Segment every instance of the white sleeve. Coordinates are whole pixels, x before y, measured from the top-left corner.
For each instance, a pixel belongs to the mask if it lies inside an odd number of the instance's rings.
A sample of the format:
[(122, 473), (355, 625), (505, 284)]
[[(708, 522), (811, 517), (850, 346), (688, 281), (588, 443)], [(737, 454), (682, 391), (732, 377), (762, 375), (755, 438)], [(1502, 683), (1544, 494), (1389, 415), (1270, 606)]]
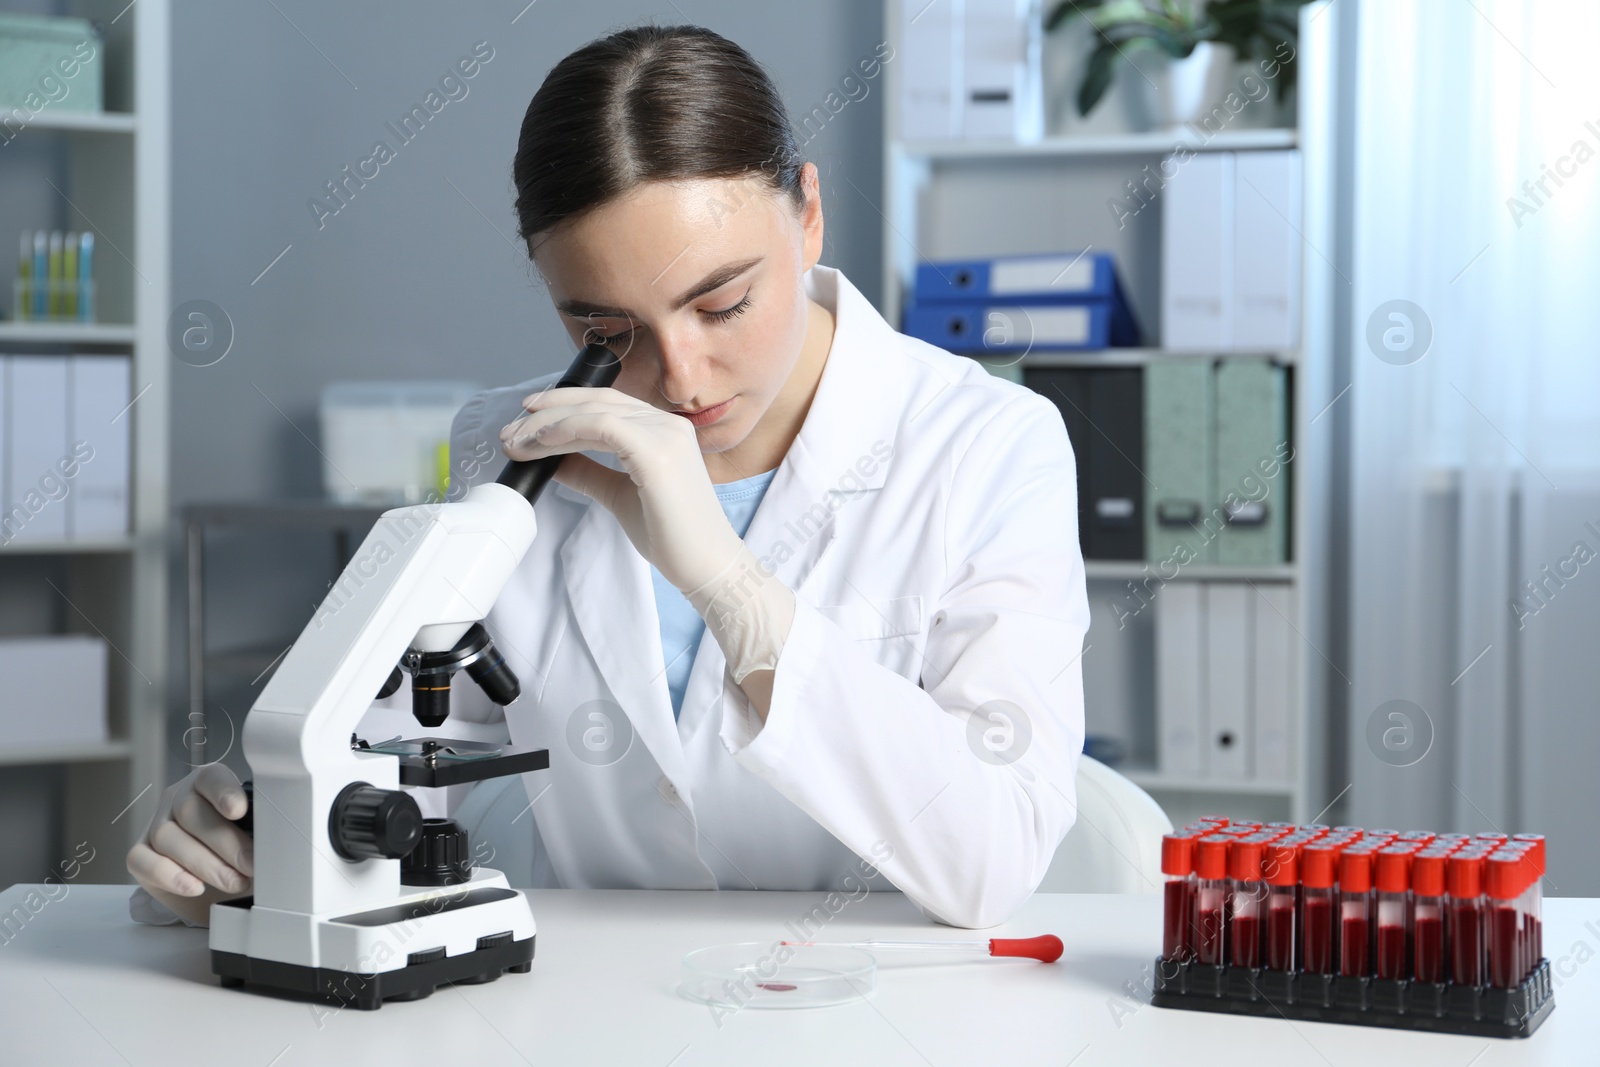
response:
[(948, 499), (945, 586), (931, 612), (920, 684), (877, 662), (832, 620), (798, 597), (792, 626), (775, 670), (770, 711), (764, 726), (725, 669), (722, 739), (737, 760), (807, 812), (856, 854), (870, 861), (930, 917), (955, 926), (982, 928), (1006, 921), (1036, 889), (1076, 815), (1075, 778), (1084, 732), (1080, 654), (1090, 618), (1079, 543), (1074, 456), (1060, 413), (1047, 399), (1030, 393), (1002, 406), (954, 465)]

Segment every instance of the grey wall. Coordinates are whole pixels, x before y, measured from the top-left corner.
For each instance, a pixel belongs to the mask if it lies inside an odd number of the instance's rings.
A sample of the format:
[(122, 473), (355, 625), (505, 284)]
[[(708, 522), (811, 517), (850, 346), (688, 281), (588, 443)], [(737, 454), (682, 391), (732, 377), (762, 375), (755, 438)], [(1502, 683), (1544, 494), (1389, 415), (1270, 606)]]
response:
[[(194, 501), (307, 497), (321, 493), (315, 402), (324, 383), (347, 378), (467, 378), (485, 385), (509, 384), (565, 365), (572, 349), (521, 250), (512, 246), (510, 163), (523, 110), (549, 68), (572, 49), (613, 29), (642, 22), (703, 24), (742, 44), (767, 66), (796, 117), (809, 113), (882, 38), (882, 5), (874, 0), (820, 0), (801, 6), (744, 0), (541, 2), (318, 2), (314, 0), (175, 0), (173, 21), (173, 301), (208, 300), (226, 311), (236, 338), (225, 359), (208, 367), (173, 364), (172, 489), (175, 510)], [(331, 576), (332, 550), (317, 536), (221, 536), (213, 542), (208, 603), (212, 640), (220, 646), (288, 641), (303, 626)], [(865, 99), (848, 104), (805, 149), (820, 169), (828, 222), (824, 263), (842, 268), (871, 299), (878, 296), (881, 219), (873, 203), (881, 187), (882, 79)], [(404, 146), (387, 130), (480, 40), (494, 50), (463, 98), (448, 103)], [(306, 203), (382, 138), (397, 156), (320, 227)], [(175, 718), (185, 708), (181, 539), (174, 528), (173, 703)], [(244, 676), (217, 680), (211, 700), (237, 722), (260, 690)]]

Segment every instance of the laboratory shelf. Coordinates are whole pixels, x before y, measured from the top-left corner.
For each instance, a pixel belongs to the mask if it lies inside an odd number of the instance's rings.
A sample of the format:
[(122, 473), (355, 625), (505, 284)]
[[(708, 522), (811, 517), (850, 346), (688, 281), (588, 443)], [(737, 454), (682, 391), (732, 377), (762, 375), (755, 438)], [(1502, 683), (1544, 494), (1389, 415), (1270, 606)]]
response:
[(1179, 568), (1176, 574), (1169, 577), (1162, 574), (1159, 561), (1119, 560), (1085, 560), (1086, 577), (1091, 580), (1140, 580), (1148, 576), (1156, 579), (1177, 580), (1292, 582), (1299, 576), (1295, 564), (1245, 565), (1195, 564)]
[(1206, 137), (1191, 129), (1181, 127), (1173, 130), (1115, 134), (1047, 137), (1035, 142), (1022, 143), (1005, 141), (902, 141), (896, 147), (906, 155), (935, 161), (1067, 157), (1165, 156), (1180, 147), (1196, 152), (1294, 148), (1299, 143), (1295, 128), (1267, 128), (1224, 130)]
[(1234, 350), (1210, 352), (1178, 351), (1159, 348), (1129, 347), (1122, 348), (1063, 350), (1037, 349), (1022, 355), (989, 355), (973, 356), (992, 370), (1012, 365), (1027, 367), (1097, 367), (1114, 366), (1141, 367), (1154, 361), (1251, 357), (1266, 358), (1280, 365), (1293, 365), (1296, 353), (1292, 350)]
[(137, 337), (134, 325), (123, 324), (9, 320), (0, 322), (0, 342), (87, 344), (133, 345)]
[(27, 748), (0, 750), (0, 766), (9, 766), (100, 762), (130, 758), (133, 754), (132, 744), (125, 740), (110, 740), (104, 742), (56, 745)]
[(0, 131), (13, 137), (30, 129), (117, 134), (133, 134), (136, 126), (135, 114), (123, 112), (90, 112), (55, 109), (48, 107), (32, 115), (17, 109), (0, 109)]
[(1152, 768), (1130, 767), (1117, 767), (1118, 772), (1148, 792), (1181, 792), (1239, 796), (1293, 796), (1297, 789), (1292, 783), (1243, 779), (1213, 779), (1167, 774)]
[(133, 551), (134, 542), (127, 538), (99, 540), (58, 540), (31, 542), (24, 541), (0, 544), (0, 555), (58, 555), (81, 554), (113, 554)]

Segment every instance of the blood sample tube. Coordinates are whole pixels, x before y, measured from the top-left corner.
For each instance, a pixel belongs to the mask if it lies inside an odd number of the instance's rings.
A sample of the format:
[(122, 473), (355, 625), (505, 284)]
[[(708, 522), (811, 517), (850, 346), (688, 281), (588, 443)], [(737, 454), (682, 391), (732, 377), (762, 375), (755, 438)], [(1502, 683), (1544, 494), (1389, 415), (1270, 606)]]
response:
[(1163, 960), (1186, 962), (1194, 956), (1192, 911), (1194, 904), (1194, 853), (1195, 839), (1177, 834), (1163, 836), (1161, 856), (1162, 871), (1166, 877), (1164, 895)]
[(1333, 974), (1336, 966), (1336, 945), (1334, 934), (1335, 889), (1339, 853), (1335, 848), (1314, 843), (1301, 850), (1299, 859), (1302, 893), (1300, 926), (1302, 931), (1301, 966), (1306, 972), (1316, 974)]
[(1477, 987), (1486, 984), (1485, 955), (1485, 920), (1482, 892), (1484, 857), (1459, 849), (1447, 862), (1446, 885), (1449, 901), (1449, 934), (1451, 962), (1451, 979), (1456, 985)]
[(1415, 855), (1411, 863), (1411, 887), (1413, 906), (1413, 931), (1412, 976), (1417, 982), (1440, 983), (1446, 981), (1446, 954), (1445, 889), (1447, 857), (1443, 850), (1426, 850)]
[(1388, 847), (1379, 851), (1375, 856), (1374, 879), (1377, 893), (1376, 976), (1381, 979), (1397, 980), (1407, 978), (1407, 957), (1409, 926), (1409, 867), (1412, 853), (1401, 847)]
[(1267, 846), (1263, 861), (1264, 880), (1267, 884), (1266, 921), (1266, 967), (1275, 971), (1292, 972), (1297, 969), (1297, 937), (1296, 920), (1299, 907), (1299, 870), (1298, 857), (1300, 845), (1280, 841)]
[(1353, 845), (1340, 853), (1339, 874), (1340, 916), (1339, 931), (1339, 960), (1340, 974), (1349, 977), (1367, 976), (1370, 972), (1371, 916), (1371, 889), (1373, 849)]
[(1487, 905), (1490, 911), (1488, 965), (1490, 984), (1498, 988), (1514, 988), (1523, 978), (1522, 919), (1517, 900), (1523, 889), (1522, 881), (1526, 868), (1522, 857), (1509, 850), (1496, 850), (1485, 861), (1484, 887), (1488, 898)]
[(1546, 849), (1546, 840), (1543, 834), (1518, 834), (1512, 839), (1518, 842), (1528, 842), (1531, 846), (1529, 857), (1531, 862), (1533, 879), (1529, 904), (1532, 921), (1531, 926), (1531, 950), (1532, 962), (1535, 967), (1544, 957), (1542, 943), (1542, 886), (1545, 873)]
[(1228, 854), (1233, 838), (1219, 834), (1201, 837), (1195, 844), (1195, 948), (1197, 961), (1203, 965), (1224, 965), (1227, 961), (1227, 932), (1226, 919), (1228, 903)]
[(1262, 927), (1265, 890), (1261, 867), (1265, 844), (1259, 835), (1235, 840), (1230, 849), (1231, 898), (1229, 931), (1232, 964), (1241, 967), (1260, 967), (1264, 934)]

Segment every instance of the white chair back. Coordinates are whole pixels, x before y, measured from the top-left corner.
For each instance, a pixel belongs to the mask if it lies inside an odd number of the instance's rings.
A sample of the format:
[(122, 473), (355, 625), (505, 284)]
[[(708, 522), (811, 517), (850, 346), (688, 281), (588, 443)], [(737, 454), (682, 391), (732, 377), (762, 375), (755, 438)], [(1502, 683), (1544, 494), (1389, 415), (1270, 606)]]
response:
[(1099, 761), (1085, 755), (1080, 757), (1077, 782), (1078, 816), (1059, 848), (1037, 891), (1087, 893), (1155, 893), (1161, 890), (1160, 849), (1162, 835), (1172, 832), (1173, 825), (1163, 810), (1141, 787)]

